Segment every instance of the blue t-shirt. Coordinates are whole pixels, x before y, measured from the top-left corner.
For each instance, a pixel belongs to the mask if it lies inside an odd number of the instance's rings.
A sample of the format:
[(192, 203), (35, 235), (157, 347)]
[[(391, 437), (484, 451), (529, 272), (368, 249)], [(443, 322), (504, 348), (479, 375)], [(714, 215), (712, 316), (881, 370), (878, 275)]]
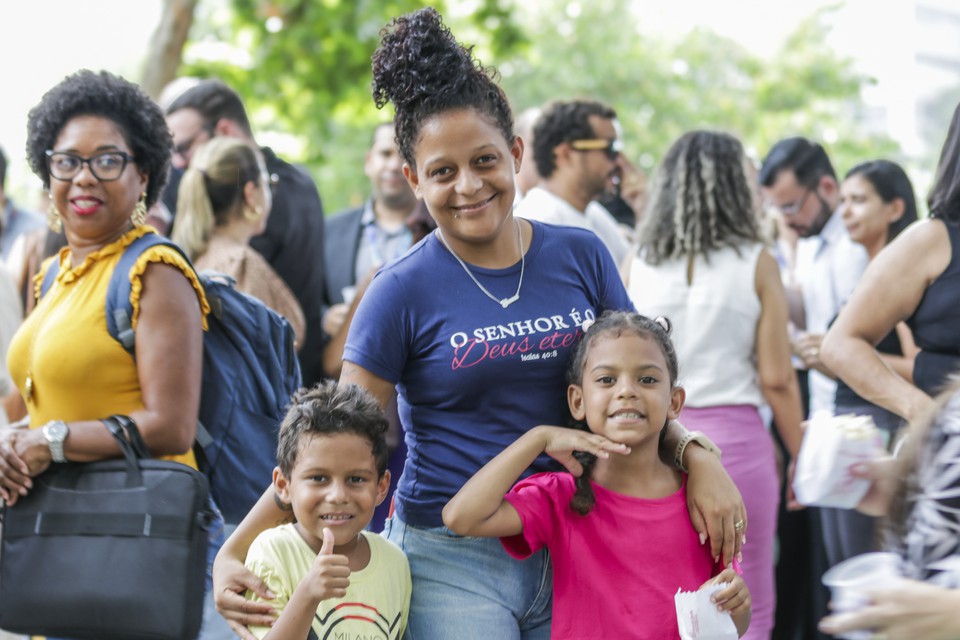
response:
[[(395, 496), (397, 513), (406, 523), (423, 527), (441, 526), (441, 508), (477, 470), (529, 429), (540, 424), (566, 425), (568, 421), (565, 374), (570, 351), (580, 333), (579, 325), (608, 309), (633, 309), (609, 251), (592, 231), (531, 222), (533, 229), (519, 300), (505, 309), (482, 292), (434, 234), (430, 234), (403, 257), (385, 267), (372, 281), (352, 321), (343, 358), (397, 385), (399, 411), (409, 455)], [(515, 294), (521, 268), (520, 263), (506, 269), (487, 269), (471, 266), (471, 272), (494, 296), (506, 298)], [(540, 459), (529, 472), (553, 470), (547, 458)]]

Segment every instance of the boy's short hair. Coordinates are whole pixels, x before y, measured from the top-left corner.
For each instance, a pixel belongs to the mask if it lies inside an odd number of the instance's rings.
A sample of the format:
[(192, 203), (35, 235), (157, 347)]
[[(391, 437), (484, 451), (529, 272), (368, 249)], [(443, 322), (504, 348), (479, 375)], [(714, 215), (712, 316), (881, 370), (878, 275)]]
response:
[(303, 435), (318, 435), (327, 436), (345, 433), (358, 435), (370, 442), (379, 478), (383, 476), (387, 468), (389, 454), (386, 438), (388, 422), (377, 401), (361, 387), (354, 385), (340, 385), (332, 381), (327, 381), (308, 389), (301, 389), (292, 396), (291, 404), (280, 426), (277, 453), (278, 466), (283, 474), (288, 477), (296, 463)]

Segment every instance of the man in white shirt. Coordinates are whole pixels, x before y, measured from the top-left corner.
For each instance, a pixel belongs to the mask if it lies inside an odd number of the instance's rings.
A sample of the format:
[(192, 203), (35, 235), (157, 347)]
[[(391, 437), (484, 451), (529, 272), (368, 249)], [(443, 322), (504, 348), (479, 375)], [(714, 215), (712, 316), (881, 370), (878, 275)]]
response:
[(867, 256), (863, 247), (851, 240), (839, 215), (835, 214), (840, 204), (840, 193), (837, 178), (829, 158), (821, 145), (802, 137), (783, 139), (774, 145), (764, 160), (759, 177), (765, 201), (782, 215), (787, 224), (801, 236), (797, 246), (796, 275), (803, 294), (807, 331), (794, 337), (793, 344), (795, 354), (802, 359), (810, 373), (810, 415), (820, 412), (834, 413), (836, 384), (820, 360), (819, 349), (822, 337), (859, 280), (867, 264)]
[[(836, 384), (819, 360), (819, 349), (823, 334), (850, 294), (865, 268), (867, 257), (862, 247), (851, 241), (838, 213), (840, 198), (838, 182), (830, 160), (821, 145), (801, 137), (783, 139), (773, 146), (764, 160), (758, 176), (764, 201), (798, 236), (795, 275), (802, 294), (807, 330), (791, 336), (793, 352), (809, 371), (809, 414), (835, 411)], [(776, 585), (796, 596), (782, 601), (777, 608), (776, 629), (789, 631), (792, 637), (816, 637), (818, 633), (813, 622), (827, 613), (827, 602), (819, 579), (827, 568), (824, 531), (833, 527), (823, 509), (809, 508), (798, 512), (781, 511), (778, 525), (780, 553)]]
[(595, 200), (615, 187), (621, 173), (620, 158), (621, 142), (619, 138), (615, 110), (599, 102), (578, 100), (567, 102), (555, 102), (546, 107), (534, 126), (533, 155), (541, 181), (539, 185), (528, 190), (514, 212), (520, 217), (556, 224), (586, 228), (595, 232), (608, 248), (619, 265), (630, 249), (627, 240), (613, 216)]

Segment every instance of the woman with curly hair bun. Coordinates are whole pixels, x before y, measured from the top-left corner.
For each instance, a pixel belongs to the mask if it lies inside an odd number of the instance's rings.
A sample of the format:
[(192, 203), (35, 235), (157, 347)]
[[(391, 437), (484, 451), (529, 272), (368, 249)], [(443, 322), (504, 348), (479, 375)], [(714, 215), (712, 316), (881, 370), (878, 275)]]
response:
[(156, 201), (166, 182), (173, 143), (161, 110), (139, 87), (115, 75), (84, 70), (68, 77), (47, 92), (29, 114), (27, 154), (31, 167), (50, 194), (50, 224), (65, 231), (67, 246), (41, 268), (42, 275), (55, 263), (59, 272), (12, 340), (8, 355), (9, 370), (27, 406), (29, 428), (0, 428), (0, 495), (10, 506), (29, 493), (33, 478), (55, 463), (96, 461), (121, 456), (117, 442), (101, 420), (118, 413), (134, 419), (151, 454), (197, 468), (193, 452), (199, 406), (203, 329), (209, 307), (190, 263), (171, 247), (157, 246), (144, 251), (130, 270), (136, 359), (108, 333), (104, 312), (108, 283), (127, 245), (155, 231), (143, 223), (147, 209)]
[[(414, 586), (408, 628), (412, 638), (547, 638), (550, 634), (550, 561), (542, 550), (523, 562), (512, 559), (496, 539), (460, 538), (442, 526), (441, 509), (476, 471), (525, 432), (540, 424), (567, 424), (565, 369), (582, 324), (608, 309), (632, 308), (609, 252), (593, 232), (517, 219), (512, 211), (523, 143), (513, 132), (513, 118), (504, 93), (466, 47), (457, 42), (435, 10), (427, 8), (395, 19), (383, 30), (381, 45), (373, 56), (374, 96), (377, 106), (394, 103), (397, 143), (405, 162), (404, 175), (439, 227), (401, 258), (381, 269), (359, 306), (346, 344), (341, 382), (363, 385), (385, 405), (396, 394), (409, 453), (385, 535), (407, 552)], [(741, 500), (715, 455), (698, 446), (685, 447), (687, 431), (675, 424), (669, 428), (660, 452), (672, 463), (677, 454), (691, 471), (690, 507), (693, 524), (711, 544), (713, 554), (730, 561), (739, 547), (737, 521), (746, 519)], [(214, 574), (220, 611), (236, 625), (269, 622), (270, 608), (241, 598), (247, 588), (264, 595), (263, 584), (239, 565), (255, 533), (285, 517), (266, 494), (220, 552)], [(530, 472), (559, 468), (546, 457), (537, 461)]]

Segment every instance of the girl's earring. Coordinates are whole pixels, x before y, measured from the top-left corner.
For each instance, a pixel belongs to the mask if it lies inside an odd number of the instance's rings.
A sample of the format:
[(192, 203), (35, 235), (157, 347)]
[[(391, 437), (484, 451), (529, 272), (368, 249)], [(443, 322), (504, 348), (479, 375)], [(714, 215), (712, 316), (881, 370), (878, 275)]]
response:
[(60, 233), (62, 230), (62, 222), (61, 215), (55, 204), (51, 202), (48, 212), (48, 227), (55, 233)]
[(243, 214), (246, 219), (251, 222), (255, 222), (259, 221), (263, 214), (262, 209), (258, 207), (254, 207), (244, 206)]
[(131, 214), (131, 220), (136, 228), (145, 224), (147, 216), (147, 209), (145, 200), (147, 194), (143, 192), (139, 200), (135, 206)]

